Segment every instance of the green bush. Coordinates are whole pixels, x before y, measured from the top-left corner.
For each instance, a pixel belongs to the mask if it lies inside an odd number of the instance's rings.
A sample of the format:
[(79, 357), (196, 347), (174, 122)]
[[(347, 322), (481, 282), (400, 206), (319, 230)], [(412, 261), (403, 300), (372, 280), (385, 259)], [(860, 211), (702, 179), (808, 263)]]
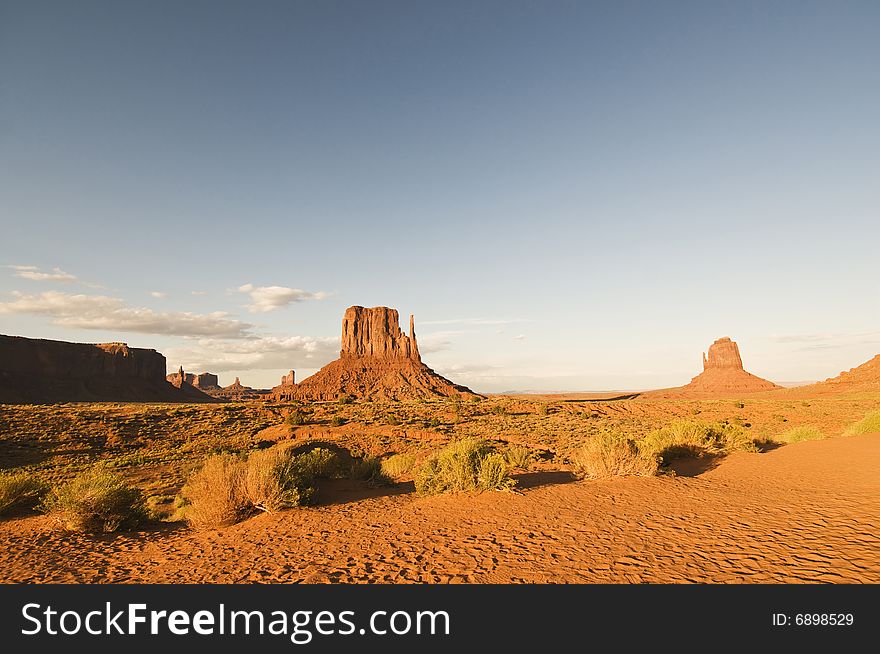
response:
[(182, 492), (184, 507), (183, 514), (193, 526), (209, 528), (226, 526), (236, 523), (256, 511), (275, 512), (289, 508), (313, 503), (317, 494), (314, 486), (316, 479), (334, 475), (339, 467), (338, 457), (334, 453), (321, 447), (297, 455), (289, 445), (277, 445), (269, 449), (253, 451), (245, 460), (229, 455), (217, 455), (208, 458), (200, 469), (191, 476)]
[(352, 461), (350, 471), (350, 478), (365, 481), (372, 485), (384, 485), (392, 482), (383, 469), (382, 462), (378, 457), (372, 456), (365, 456), (362, 458), (357, 458)]
[(48, 490), (46, 485), (30, 472), (24, 471), (9, 471), (0, 473), (0, 516), (19, 509), (32, 509), (39, 505)]
[(345, 394), (339, 396), (338, 401), (339, 405), (346, 405), (354, 403), (354, 398), (352, 396)]
[(415, 468), (417, 461), (417, 457), (412, 454), (404, 454), (403, 453), (393, 455), (381, 461), (382, 470), (385, 475), (393, 479), (401, 477), (410, 473)]
[(124, 527), (133, 527), (146, 518), (146, 509), (143, 495), (139, 489), (129, 486), (124, 479), (102, 467), (95, 467), (81, 474), (69, 482), (53, 489), (46, 499), (45, 506), (46, 511), (54, 516), (67, 528), (73, 531), (94, 532), (112, 532)]
[(454, 442), (433, 455), (416, 470), (414, 477), (416, 491), (422, 495), (450, 492), (461, 492), (508, 489), (516, 483), (509, 477), (507, 464), (502, 456), (493, 452), (490, 444), (484, 440), (472, 438)]
[(209, 456), (200, 468), (190, 476), (181, 492), (183, 515), (191, 525), (201, 528), (211, 528), (231, 525), (243, 519), (249, 512), (249, 507), (243, 491), (245, 464), (240, 458), (226, 454)]
[(508, 466), (513, 469), (528, 470), (531, 466), (535, 458), (533, 452), (527, 447), (516, 445), (509, 445), (504, 452), (504, 458)]
[(861, 420), (851, 425), (842, 433), (847, 436), (870, 433), (880, 433), (880, 411), (875, 411), (869, 413)]
[(315, 448), (308, 451), (295, 455), (294, 464), (305, 479), (312, 480), (319, 478), (327, 478), (335, 476), (339, 472), (340, 461), (338, 456), (333, 452), (324, 448)]
[(650, 433), (637, 444), (641, 453), (648, 457), (659, 457), (663, 464), (667, 464), (673, 459), (692, 456), (727, 454), (734, 451), (743, 451), (754, 452), (759, 451), (754, 441), (740, 426), (721, 423), (713, 423), (709, 424), (695, 421), (676, 421), (667, 426)]
[(338, 415), (334, 415), (330, 421), (330, 425), (336, 427), (342, 426), (348, 421), (343, 417)]
[(603, 433), (592, 438), (584, 445), (571, 454), (571, 459), (575, 472), (581, 477), (598, 479), (619, 476), (655, 476), (658, 471), (658, 456), (641, 451), (636, 442), (619, 433)]
[(288, 425), (293, 426), (298, 426), (306, 424), (308, 419), (305, 413), (299, 410), (292, 410), (288, 415), (285, 421)]
[(812, 440), (821, 440), (826, 437), (818, 428), (811, 426), (801, 426), (790, 429), (772, 440), (784, 443), (793, 443)]

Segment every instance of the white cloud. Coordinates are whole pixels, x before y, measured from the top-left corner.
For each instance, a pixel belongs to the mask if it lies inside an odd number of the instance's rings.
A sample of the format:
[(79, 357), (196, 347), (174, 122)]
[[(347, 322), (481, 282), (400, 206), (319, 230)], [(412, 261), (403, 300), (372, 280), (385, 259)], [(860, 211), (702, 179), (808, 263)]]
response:
[(525, 334), (519, 334), (517, 335), (512, 337), (512, 340), (518, 341), (522, 341), (526, 338)]
[(150, 309), (127, 306), (121, 299), (98, 295), (70, 294), (53, 291), (49, 291), (36, 295), (28, 295), (13, 291), (14, 300), (0, 303), (0, 314), (29, 314), (51, 316), (53, 324), (71, 328), (167, 335), (190, 336), (204, 336), (239, 339), (248, 337), (254, 325), (229, 318), (225, 312), (215, 312), (208, 314), (197, 314), (186, 312), (158, 312)]
[(196, 296), (202, 296), (207, 295), (207, 292), (203, 291), (191, 291), (191, 295)]
[(158, 299), (162, 299), (167, 297), (167, 293), (158, 291), (152, 291), (148, 294), (151, 296)]
[(14, 270), (14, 276), (33, 281), (53, 281), (67, 283), (71, 283), (78, 282), (77, 277), (64, 271), (57, 267), (53, 268), (51, 272), (45, 272), (41, 270), (36, 266), (26, 265), (10, 265), (8, 267)]
[(176, 348), (167, 348), (166, 357), (172, 366), (181, 365), (186, 369), (216, 373), (227, 372), (238, 372), (250, 370), (301, 369), (317, 369), (339, 356), (339, 341), (338, 337), (280, 336), (264, 336), (235, 341), (219, 339), (200, 339), (197, 344)]
[(880, 331), (869, 330), (867, 331), (851, 331), (831, 333), (800, 333), (776, 334), (769, 336), (770, 340), (777, 343), (800, 345), (800, 350), (805, 351), (823, 349), (845, 348), (855, 345), (873, 344), (880, 343)]
[(278, 286), (256, 287), (252, 284), (246, 284), (238, 287), (237, 292), (249, 294), (251, 302), (247, 307), (251, 313), (263, 313), (273, 311), (291, 304), (311, 300), (320, 300), (326, 298), (328, 294), (324, 292), (309, 292), (301, 289)]

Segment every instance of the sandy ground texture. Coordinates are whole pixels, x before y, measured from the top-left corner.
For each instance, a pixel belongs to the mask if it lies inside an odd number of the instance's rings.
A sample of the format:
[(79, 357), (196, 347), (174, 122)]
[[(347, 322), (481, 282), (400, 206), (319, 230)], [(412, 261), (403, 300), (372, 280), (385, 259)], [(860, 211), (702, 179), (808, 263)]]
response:
[(575, 481), (565, 472), (545, 472), (521, 476), (521, 492), (417, 498), (406, 483), (390, 489), (361, 489), (342, 481), (324, 495), (330, 504), (257, 517), (228, 528), (197, 533), (181, 525), (163, 525), (149, 531), (94, 537), (58, 532), (45, 515), (0, 521), (0, 579), (6, 582), (696, 582), (880, 582), (880, 434), (790, 444), (762, 454), (736, 453), (723, 460), (682, 467), (678, 477)]

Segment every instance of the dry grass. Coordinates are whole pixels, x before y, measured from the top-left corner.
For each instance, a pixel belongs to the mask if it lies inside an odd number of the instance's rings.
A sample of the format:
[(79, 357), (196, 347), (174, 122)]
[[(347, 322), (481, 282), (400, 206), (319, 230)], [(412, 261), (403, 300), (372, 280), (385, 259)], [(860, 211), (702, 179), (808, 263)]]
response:
[(849, 426), (842, 434), (847, 436), (870, 433), (880, 433), (880, 411), (874, 411), (869, 413), (861, 420)]
[(502, 456), (493, 452), (490, 442), (480, 439), (464, 439), (450, 444), (426, 460), (416, 471), (414, 477), (416, 491), (422, 495), (427, 495), (451, 492), (462, 492), (509, 489), (516, 483), (509, 476), (507, 464)]
[(534, 452), (527, 447), (516, 445), (509, 445), (504, 452), (504, 460), (511, 469), (517, 469), (525, 471), (531, 468), (535, 460)]
[(774, 441), (788, 444), (806, 441), (817, 440), (821, 440), (826, 438), (822, 431), (813, 426), (799, 426), (788, 430), (773, 439)]
[(296, 506), (310, 503), (316, 494), (313, 484), (315, 476), (312, 472), (312, 466), (308, 464), (302, 465), (293, 454), (290, 448), (275, 447), (251, 453), (244, 464), (241, 479), (241, 493), (246, 506), (250, 509), (272, 513)]
[(214, 528), (233, 524), (258, 511), (272, 513), (294, 507), (313, 503), (318, 495), (315, 486), (316, 479), (334, 476), (339, 470), (339, 458), (327, 449), (317, 448), (297, 454), (290, 445), (282, 444), (268, 449), (254, 451), (245, 459), (228, 455), (218, 455), (208, 458), (200, 469), (192, 475), (183, 490), (184, 516), (196, 528)]
[(592, 438), (570, 456), (576, 474), (585, 478), (600, 479), (621, 476), (655, 476), (658, 471), (658, 461), (656, 456), (643, 453), (634, 441), (621, 433), (607, 433)]
[(247, 515), (249, 508), (242, 490), (245, 467), (242, 460), (232, 455), (217, 455), (207, 458), (201, 468), (193, 473), (182, 490), (181, 495), (184, 501), (184, 516), (191, 525), (198, 528), (209, 528), (226, 526), (238, 522)]
[(650, 433), (638, 443), (639, 450), (647, 457), (659, 457), (662, 464), (668, 464), (671, 460), (684, 457), (726, 454), (735, 451), (757, 452), (758, 448), (753, 440), (741, 426), (722, 423), (705, 423), (696, 421), (680, 420)]
[(45, 507), (48, 513), (54, 516), (68, 529), (73, 531), (96, 532), (112, 532), (122, 527), (134, 527), (147, 516), (143, 496), (140, 490), (132, 487), (121, 477), (101, 467), (96, 467), (81, 474), (69, 482), (52, 490), (45, 502)]
[(382, 472), (391, 479), (398, 479), (407, 476), (413, 471), (417, 464), (418, 460), (415, 454), (398, 453), (386, 458), (381, 461)]
[(31, 473), (24, 471), (0, 472), (0, 516), (16, 510), (35, 508), (41, 501), (48, 490), (46, 485)]

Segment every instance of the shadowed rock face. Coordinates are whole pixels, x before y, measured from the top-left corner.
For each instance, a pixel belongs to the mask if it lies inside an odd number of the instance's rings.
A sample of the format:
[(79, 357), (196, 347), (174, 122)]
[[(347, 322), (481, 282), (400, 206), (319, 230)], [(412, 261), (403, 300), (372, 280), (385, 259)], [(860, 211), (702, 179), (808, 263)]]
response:
[(414, 317), (410, 316), (409, 335), (403, 333), (399, 325), (399, 315), (397, 310), (385, 307), (368, 308), (354, 306), (347, 309), (343, 318), (340, 357), (298, 384), (284, 383), (274, 388), (272, 396), (277, 400), (332, 400), (344, 395), (362, 398), (389, 399), (403, 399), (474, 394), (469, 389), (455, 384), (436, 373), (421, 361), (414, 326)]
[(0, 335), (0, 402), (17, 403), (33, 403), (83, 401), (182, 401), (190, 402), (211, 401), (208, 397), (194, 388), (177, 389), (165, 380), (166, 360), (162, 354), (150, 349), (129, 348), (125, 343), (84, 344)]

